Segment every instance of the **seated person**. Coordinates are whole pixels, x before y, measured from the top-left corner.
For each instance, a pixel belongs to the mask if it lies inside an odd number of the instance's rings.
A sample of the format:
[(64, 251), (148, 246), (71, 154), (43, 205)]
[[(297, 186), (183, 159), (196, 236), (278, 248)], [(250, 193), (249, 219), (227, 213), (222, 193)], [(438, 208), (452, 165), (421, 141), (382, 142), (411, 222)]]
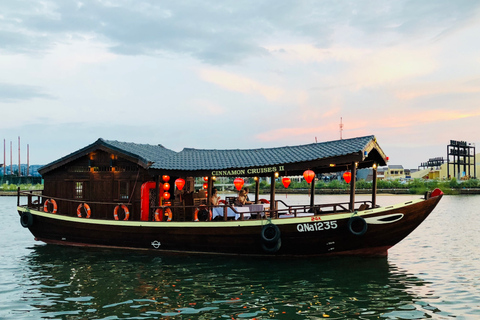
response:
[(211, 203), (212, 205), (217, 206), (219, 205), (220, 195), (219, 197), (217, 188), (214, 187), (212, 190)]
[(247, 187), (244, 188), (245, 193), (246, 201), (251, 203), (249, 198), (248, 196), (249, 192), (249, 188)]
[(235, 205), (241, 205), (250, 204), (253, 202), (247, 201), (247, 196), (244, 190), (241, 190), (235, 202)]

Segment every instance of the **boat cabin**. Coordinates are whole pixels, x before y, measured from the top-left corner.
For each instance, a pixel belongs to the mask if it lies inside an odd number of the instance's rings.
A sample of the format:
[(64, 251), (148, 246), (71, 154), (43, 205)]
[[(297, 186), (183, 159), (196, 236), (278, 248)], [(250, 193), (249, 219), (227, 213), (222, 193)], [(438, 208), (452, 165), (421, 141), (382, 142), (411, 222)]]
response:
[[(179, 152), (168, 149), (161, 145), (154, 145), (131, 143), (100, 139), (89, 145), (39, 169), (44, 181), (43, 199), (52, 199), (39, 204), (49, 212), (56, 211), (89, 218), (143, 221), (195, 221), (200, 204), (206, 211), (214, 209), (209, 203), (216, 177), (255, 177), (257, 183), (254, 204), (268, 201), (267, 216), (274, 218), (280, 215), (275, 197), (275, 183), (271, 184), (270, 194), (265, 201), (259, 198), (258, 177), (270, 177), (273, 181), (284, 176), (302, 175), (307, 169), (317, 173), (351, 171), (351, 185), (350, 200), (347, 206), (349, 211), (355, 210), (355, 183), (356, 169), (373, 167), (374, 175), (374, 189), (372, 195), (372, 205), (375, 206), (376, 178), (375, 180), (376, 167), (386, 165), (386, 157), (373, 135), (356, 138), (294, 146), (272, 148), (219, 150), (208, 150), (187, 148)], [(221, 216), (221, 220), (228, 220), (230, 203), (224, 203), (221, 209), (216, 208), (217, 216)], [(194, 177), (203, 177), (207, 182), (206, 190), (195, 190)], [(308, 210), (316, 210), (313, 195)], [(235, 215), (245, 218), (245, 214), (235, 209)], [(311, 194), (314, 195), (314, 183), (310, 183), (311, 187)]]

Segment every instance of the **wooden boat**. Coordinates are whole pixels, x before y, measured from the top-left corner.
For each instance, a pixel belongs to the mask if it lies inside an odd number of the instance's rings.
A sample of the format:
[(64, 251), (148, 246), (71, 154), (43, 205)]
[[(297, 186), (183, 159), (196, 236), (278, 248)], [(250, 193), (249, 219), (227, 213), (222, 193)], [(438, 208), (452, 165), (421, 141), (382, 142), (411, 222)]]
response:
[[(43, 167), (39, 171), (44, 179), (44, 189), (41, 195), (19, 192), (18, 209), (21, 224), (30, 230), (36, 239), (47, 243), (67, 245), (118, 248), (176, 253), (198, 253), (243, 255), (304, 256), (345, 254), (386, 255), (387, 250), (403, 239), (425, 220), (439, 202), (443, 193), (437, 189), (422, 198), (382, 208), (376, 204), (376, 167), (386, 165), (387, 158), (373, 135), (356, 138), (297, 146), (243, 150), (209, 150), (187, 149), (176, 152), (159, 145), (144, 145), (99, 139), (92, 144)], [(301, 176), (306, 170), (311, 170), (316, 174), (347, 171), (351, 173), (349, 201), (344, 203), (315, 204), (315, 183), (310, 183), (310, 204), (290, 205), (275, 198), (275, 183), (271, 183), (269, 199), (260, 199), (259, 182), (262, 177), (273, 181), (282, 176)], [(215, 206), (209, 204), (217, 177), (254, 178), (256, 186), (253, 205), (237, 206), (229, 202)], [(373, 176), (372, 198), (368, 201), (355, 201), (355, 185), (357, 169), (372, 168)], [(195, 190), (195, 177), (205, 179), (205, 190)], [(26, 196), (27, 204), (19, 203)], [(181, 182), (176, 188), (173, 181)], [(180, 189), (182, 180), (186, 187)]]

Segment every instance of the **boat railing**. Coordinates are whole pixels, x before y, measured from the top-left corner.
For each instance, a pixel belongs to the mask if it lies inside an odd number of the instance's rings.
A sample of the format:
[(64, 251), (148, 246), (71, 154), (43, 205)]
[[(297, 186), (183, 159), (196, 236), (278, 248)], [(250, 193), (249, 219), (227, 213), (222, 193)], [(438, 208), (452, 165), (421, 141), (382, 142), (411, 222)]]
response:
[[(276, 200), (277, 204), (276, 207), (279, 208), (278, 204), (281, 203), (284, 207), (288, 209), (288, 214), (293, 214), (294, 217), (296, 217), (298, 213), (308, 213), (321, 214), (342, 212), (349, 211), (349, 202), (334, 203), (322, 204), (314, 204), (314, 206), (308, 205), (290, 205), (286, 204), (283, 200)], [(360, 211), (365, 210), (372, 207), (372, 201), (366, 200), (362, 200), (360, 201), (355, 201), (355, 207), (354, 211)]]
[[(20, 196), (27, 196), (27, 202), (26, 207), (39, 211), (51, 212), (66, 215), (79, 215), (83, 217), (90, 217), (100, 219), (109, 219), (113, 218), (117, 207), (124, 206), (127, 210), (131, 211), (132, 203), (120, 202), (101, 202), (82, 199), (75, 200), (45, 195), (39, 190), (22, 191), (18, 190), (17, 205), (20, 206)], [(124, 211), (125, 216), (128, 214)]]
[[(327, 214), (341, 212), (350, 212), (349, 207), (349, 202), (331, 203), (327, 204), (303, 205), (290, 205), (281, 200), (276, 200), (274, 205), (269, 204), (265, 204), (262, 210), (251, 210), (247, 211), (238, 209), (240, 207), (229, 204), (222, 204), (217, 206), (202, 204), (198, 205), (154, 206), (150, 207), (149, 221), (199, 221), (198, 216), (195, 220), (195, 214), (199, 215), (200, 210), (207, 210), (207, 214), (215, 213), (213, 220), (227, 221), (233, 219), (237, 220), (260, 219), (272, 219)], [(27, 207), (39, 211), (45, 211), (45, 202), (48, 201), (46, 211), (69, 215), (86, 216), (98, 219), (113, 219), (118, 207), (124, 206), (131, 212), (133, 203), (87, 201), (84, 199), (66, 199), (44, 195), (41, 190), (36, 190), (22, 191), (18, 190), (18, 204), (20, 207), (20, 196), (27, 196)], [(364, 210), (371, 207), (372, 201), (355, 201), (355, 211)], [(163, 215), (170, 208), (171, 216), (166, 218)], [(160, 209), (162, 216), (155, 215), (156, 209)], [(133, 215), (130, 220), (140, 220), (140, 218), (132, 219), (139, 215)], [(124, 215), (119, 219), (124, 220)], [(88, 202), (88, 206), (84, 205)]]

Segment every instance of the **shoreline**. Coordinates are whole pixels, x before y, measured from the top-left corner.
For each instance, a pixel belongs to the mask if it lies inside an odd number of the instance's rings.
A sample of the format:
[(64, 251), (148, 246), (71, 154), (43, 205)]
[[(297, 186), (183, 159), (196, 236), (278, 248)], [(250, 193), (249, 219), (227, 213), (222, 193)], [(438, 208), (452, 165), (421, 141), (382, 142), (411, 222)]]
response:
[[(349, 194), (351, 190), (337, 189), (316, 189), (314, 194), (322, 195)], [(412, 194), (408, 189), (377, 189), (377, 195), (386, 194), (393, 195), (400, 194), (398, 195)], [(480, 195), (480, 188), (476, 189), (450, 189), (451, 193), (448, 195)], [(295, 189), (293, 190), (288, 190), (288, 192), (285, 190), (276, 190), (275, 192), (279, 194), (309, 194), (310, 189)], [(0, 196), (17, 196), (17, 190), (13, 191), (0, 191)], [(354, 192), (357, 194), (371, 194), (371, 190), (367, 189), (358, 189)], [(232, 194), (235, 194), (236, 192), (231, 191)], [(259, 192), (262, 194), (269, 194), (267, 193)], [(26, 197), (26, 195), (22, 195), (22, 197)]]

